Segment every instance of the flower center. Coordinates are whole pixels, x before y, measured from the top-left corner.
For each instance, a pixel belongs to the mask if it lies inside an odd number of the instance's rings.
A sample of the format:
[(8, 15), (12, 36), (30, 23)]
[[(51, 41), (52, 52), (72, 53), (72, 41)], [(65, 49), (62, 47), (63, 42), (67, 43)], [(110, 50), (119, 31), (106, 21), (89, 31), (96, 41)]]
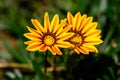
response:
[(82, 37), (77, 33), (76, 32), (74, 36), (70, 38), (70, 41), (72, 44), (79, 45), (82, 43)]
[(44, 37), (44, 42), (43, 40), (44, 44), (45, 44), (49, 46), (54, 44), (55, 42), (55, 40), (53, 36), (48, 35)]

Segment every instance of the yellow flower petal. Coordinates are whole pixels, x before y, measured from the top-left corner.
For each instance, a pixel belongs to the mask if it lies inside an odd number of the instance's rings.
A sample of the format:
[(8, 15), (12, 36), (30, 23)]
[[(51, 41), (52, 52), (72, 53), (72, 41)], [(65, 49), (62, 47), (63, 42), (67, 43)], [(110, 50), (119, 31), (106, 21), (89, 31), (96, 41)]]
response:
[(90, 40), (98, 39), (102, 37), (99, 35), (91, 35), (93, 36), (89, 36), (85, 38), (85, 41)]
[(101, 33), (101, 30), (90, 30), (83, 35), (85, 36), (90, 36), (97, 35)]
[(49, 16), (47, 12), (46, 12), (44, 16), (44, 26), (47, 33), (49, 31), (49, 27), (51, 27), (50, 24)]
[(56, 32), (56, 36), (58, 36), (62, 34), (66, 34), (66, 31), (67, 33), (69, 29), (70, 31), (71, 27), (70, 25), (66, 27), (62, 30), (61, 29), (61, 33), (60, 30), (57, 34)]
[(81, 17), (81, 21), (79, 29), (77, 30), (81, 30), (82, 27), (81, 26), (84, 25), (86, 18), (87, 20), (87, 15), (85, 14)]
[(74, 51), (78, 54), (80, 54), (81, 51), (79, 50), (81, 49), (75, 48)]
[(83, 54), (89, 54), (88, 50), (84, 47), (80, 46), (82, 47), (75, 47), (74, 49), (77, 54), (80, 54), (80, 52)]
[(51, 27), (49, 27), (50, 33), (53, 29), (54, 31), (54, 29), (59, 23), (59, 17), (57, 13), (53, 18), (51, 23)]
[(25, 33), (24, 36), (31, 40), (36, 41), (40, 41), (40, 38), (39, 40), (40, 36), (30, 33)]
[(98, 49), (92, 45), (88, 44), (83, 44), (82, 46), (86, 47), (88, 49), (92, 52), (98, 53)]
[(83, 21), (81, 25), (81, 29), (85, 29), (83, 28), (87, 26), (86, 25), (91, 23), (93, 19), (93, 17), (89, 17), (84, 21)]
[(82, 17), (81, 23), (82, 22), (83, 22), (87, 19), (87, 15), (85, 13)]
[(41, 44), (39, 48), (39, 51), (46, 51), (47, 50), (47, 46), (46, 46), (43, 44)]
[(87, 42), (88, 41), (100, 41), (102, 39), (96, 38), (88, 38), (90, 37), (86, 38), (83, 40)]
[(57, 38), (59, 38), (61, 40), (66, 40), (73, 36), (75, 34), (71, 32), (72, 33), (68, 33), (64, 34), (64, 33), (58, 36)]
[(35, 19), (31, 19), (31, 21), (35, 27), (39, 32), (41, 35), (42, 33), (43, 32), (44, 32), (43, 26), (39, 23), (39, 21)]
[(38, 36), (42, 35), (41, 34), (35, 30), (30, 27), (27, 26), (27, 29), (32, 33)]
[(27, 45), (28, 45), (32, 43), (34, 43), (34, 41), (27, 41), (23, 43)]
[(84, 42), (96, 45), (103, 43), (104, 42), (100, 39), (95, 39), (91, 40), (87, 40)]
[(49, 49), (48, 50), (51, 52), (52, 52), (53, 55), (57, 55), (55, 54), (57, 53), (54, 47), (52, 46), (47, 48)]
[(66, 19), (60, 21), (62, 22), (53, 29), (53, 33), (56, 33), (56, 35), (60, 33), (61, 33), (61, 32), (63, 28), (63, 25), (64, 27), (66, 23)]
[(80, 48), (79, 48), (81, 52), (81, 53), (85, 54), (89, 54), (88, 48), (87, 50), (85, 47), (80, 46)]
[(71, 13), (69, 11), (67, 15), (68, 21), (69, 24), (73, 24), (73, 17)]
[(81, 32), (83, 33), (83, 34), (88, 32), (89, 30), (93, 30), (97, 27), (98, 23), (96, 22), (88, 24), (87, 23), (86, 27), (83, 28)]
[(60, 27), (59, 30), (56, 31), (56, 36), (58, 36), (62, 33), (63, 27)]
[(58, 46), (62, 48), (70, 48), (75, 46), (71, 44), (70, 43), (65, 41), (59, 41), (61, 40), (57, 41), (56, 47), (57, 46)]
[(35, 43), (30, 43), (32, 44), (28, 45), (26, 49), (30, 51), (35, 51), (39, 50), (41, 42), (33, 42)]
[(75, 16), (74, 18), (73, 25), (73, 30), (76, 30), (74, 29), (78, 30), (80, 26), (81, 20), (81, 15), (79, 11)]
[(62, 53), (59, 48), (55, 45), (54, 47), (57, 52), (58, 55), (62, 55)]

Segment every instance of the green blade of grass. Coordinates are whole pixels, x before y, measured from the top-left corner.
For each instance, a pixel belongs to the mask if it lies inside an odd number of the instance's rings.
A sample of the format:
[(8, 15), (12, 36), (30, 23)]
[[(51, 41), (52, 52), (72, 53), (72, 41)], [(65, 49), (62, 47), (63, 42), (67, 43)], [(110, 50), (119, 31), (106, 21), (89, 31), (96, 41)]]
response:
[(26, 52), (25, 45), (22, 43), (24, 43), (22, 39), (21, 38), (18, 42), (19, 47), (19, 51), (24, 58), (27, 64), (28, 63), (29, 65), (30, 61), (28, 55), (29, 57), (28, 53), (29, 54), (27, 50)]
[(39, 79), (39, 80), (43, 80), (44, 76), (41, 70), (40, 69), (40, 65), (38, 65), (38, 63), (34, 60), (32, 58), (32, 64), (37, 75), (38, 75)]
[(24, 63), (25, 61), (24, 57), (19, 53), (10, 46), (7, 41), (3, 39), (2, 41), (4, 46), (7, 50), (15, 59), (19, 60), (19, 61)]

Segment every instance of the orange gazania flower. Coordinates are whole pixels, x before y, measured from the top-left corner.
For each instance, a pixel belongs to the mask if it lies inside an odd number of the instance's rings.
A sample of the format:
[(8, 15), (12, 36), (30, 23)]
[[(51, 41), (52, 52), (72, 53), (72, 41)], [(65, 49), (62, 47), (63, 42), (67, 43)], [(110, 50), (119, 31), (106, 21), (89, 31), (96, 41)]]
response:
[(67, 33), (67, 32), (71, 27), (69, 26), (65, 28), (63, 28), (66, 22), (66, 20), (62, 20), (60, 24), (59, 23), (59, 18), (58, 14), (55, 15), (52, 20), (50, 24), (50, 22), (48, 13), (46, 12), (44, 16), (44, 27), (37, 21), (39, 20), (33, 19), (31, 20), (33, 24), (37, 30), (36, 30), (32, 28), (27, 26), (27, 27), (30, 32), (31, 33), (26, 33), (23, 35), (29, 39), (31, 40), (25, 42), (25, 44), (27, 44), (28, 45), (26, 49), (30, 51), (38, 51), (36, 50), (42, 51), (46, 51), (47, 49), (52, 52), (52, 54), (56, 55), (57, 54), (61, 55), (62, 53), (58, 47), (65, 48), (67, 48), (71, 46), (71, 44), (70, 43), (65, 41), (67, 39), (74, 35), (74, 33)]
[(103, 42), (100, 38), (102, 37), (100, 36), (101, 30), (96, 29), (96, 28), (98, 24), (98, 22), (92, 22), (93, 18), (94, 17), (87, 17), (87, 16), (85, 13), (82, 17), (80, 13), (81, 12), (76, 13), (75, 17), (74, 18), (70, 12), (68, 12), (67, 17), (68, 21), (68, 25), (70, 25), (73, 27), (68, 31), (71, 32), (75, 33), (74, 36), (73, 36), (67, 40), (69, 42), (75, 46), (74, 48), (73, 46), (74, 51), (79, 54), (80, 54), (80, 52), (84, 54), (89, 54), (89, 52), (95, 52), (97, 53), (98, 51), (96, 47), (93, 45), (95, 45), (99, 44)]

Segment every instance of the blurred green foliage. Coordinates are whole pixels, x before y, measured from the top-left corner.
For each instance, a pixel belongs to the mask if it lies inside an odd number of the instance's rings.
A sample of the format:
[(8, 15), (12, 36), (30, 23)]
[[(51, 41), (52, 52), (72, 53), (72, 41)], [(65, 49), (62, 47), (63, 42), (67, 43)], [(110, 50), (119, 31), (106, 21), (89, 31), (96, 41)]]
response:
[[(27, 40), (23, 35), (23, 33), (27, 32), (27, 30), (25, 26), (30, 25), (32, 28), (33, 26), (30, 21), (31, 18), (37, 18), (42, 24), (43, 22), (43, 18), (45, 11), (49, 12), (50, 18), (52, 18), (54, 14), (58, 13), (60, 15), (60, 19), (64, 19), (65, 18), (68, 11), (69, 11), (73, 14), (80, 11), (82, 15), (87, 14), (88, 16), (92, 16), (94, 17), (94, 21), (98, 21), (100, 23), (99, 24), (98, 28), (102, 30), (101, 36), (104, 41), (104, 43), (98, 46), (100, 52), (98, 54), (90, 53), (90, 55), (81, 55), (83, 54), (77, 55), (76, 53), (72, 54), (69, 55), (68, 50), (62, 50), (64, 54), (61, 56), (54, 56), (49, 52), (47, 60), (47, 67), (52, 67), (56, 66), (56, 71), (49, 69), (47, 73), (47, 80), (100, 80), (120, 80), (120, 25), (119, 21), (120, 15), (119, 17), (120, 11), (120, 0), (0, 0), (0, 45), (2, 45), (5, 47), (5, 51), (1, 46), (0, 49), (0, 80), (43, 80), (44, 76), (44, 74), (43, 69), (45, 64), (44, 59), (44, 53), (38, 52), (29, 52), (25, 50), (26, 46), (22, 43)], [(15, 39), (15, 41), (12, 41), (17, 45), (12, 45), (11, 43), (11, 39)], [(8, 38), (5, 37), (9, 35), (10, 37)], [(13, 64), (11, 66), (11, 63), (15, 63)], [(20, 64), (21, 66), (17, 65)]]

